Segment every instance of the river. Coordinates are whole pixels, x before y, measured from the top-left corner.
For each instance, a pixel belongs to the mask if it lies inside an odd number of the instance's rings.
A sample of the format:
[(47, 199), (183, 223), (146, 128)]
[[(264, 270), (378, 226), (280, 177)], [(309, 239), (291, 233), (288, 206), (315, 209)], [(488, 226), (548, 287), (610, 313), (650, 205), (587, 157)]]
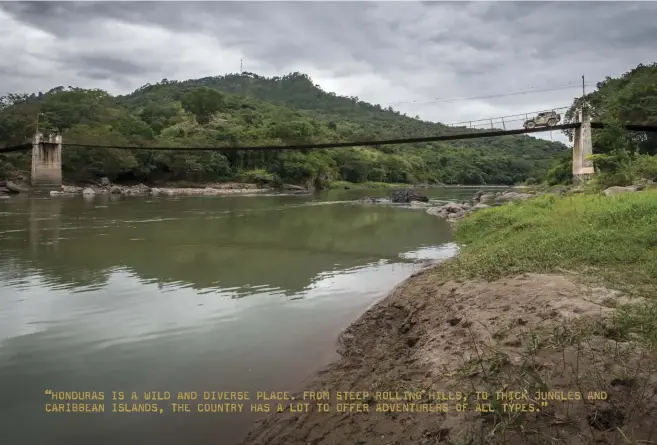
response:
[[(389, 192), (382, 190), (340, 190), (309, 196), (155, 198), (100, 196), (93, 197), (13, 198), (0, 201), (0, 429), (8, 444), (144, 444), (233, 444), (244, 436), (257, 414), (142, 413), (112, 413), (112, 391), (137, 392), (170, 391), (296, 391), (313, 373), (334, 359), (336, 336), (397, 284), (422, 267), (423, 261), (447, 258), (455, 253), (448, 224), (420, 210), (345, 202), (365, 195), (382, 196)], [(105, 414), (81, 413), (46, 413), (45, 403), (53, 403), (47, 391), (105, 391)], [(467, 188), (427, 189), (429, 197), (446, 200), (469, 198), (475, 190)]]

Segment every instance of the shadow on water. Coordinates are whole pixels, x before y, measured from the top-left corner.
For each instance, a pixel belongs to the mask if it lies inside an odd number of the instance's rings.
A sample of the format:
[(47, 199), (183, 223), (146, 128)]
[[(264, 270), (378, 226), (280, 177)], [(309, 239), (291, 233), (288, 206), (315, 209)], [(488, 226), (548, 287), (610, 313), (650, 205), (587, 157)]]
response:
[[(12, 443), (71, 444), (102, 443), (113, 444), (236, 443), (256, 417), (249, 413), (223, 415), (112, 413), (111, 391), (245, 391), (298, 389), (301, 381), (335, 357), (334, 341), (338, 333), (402, 280), (423, 266), (424, 261), (450, 257), (455, 250), (447, 224), (420, 211), (338, 202), (359, 197), (351, 192), (309, 196), (154, 199), (99, 196), (87, 201), (79, 197), (56, 199), (13, 199), (0, 202), (0, 392), (4, 402), (0, 411), (0, 428)], [(45, 414), (45, 388), (63, 390), (106, 391), (106, 413), (99, 415)], [(449, 200), (451, 191), (435, 197)]]

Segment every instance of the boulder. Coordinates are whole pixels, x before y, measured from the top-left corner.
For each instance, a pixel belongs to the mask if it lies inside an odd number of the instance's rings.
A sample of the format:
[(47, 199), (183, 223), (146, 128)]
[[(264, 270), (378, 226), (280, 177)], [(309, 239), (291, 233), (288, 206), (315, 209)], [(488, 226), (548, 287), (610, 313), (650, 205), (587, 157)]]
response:
[(106, 187), (110, 185), (110, 181), (107, 177), (103, 177), (101, 178), (100, 179), (100, 185)]
[(495, 200), (495, 195), (488, 193), (484, 193), (486, 194), (481, 194), (478, 198), (478, 202), (484, 204), (490, 202), (494, 202)]
[(91, 196), (95, 194), (95, 192), (92, 188), (88, 187), (82, 190), (82, 194), (87, 196)]
[(10, 181), (6, 181), (5, 186), (6, 189), (11, 193), (25, 193), (29, 191), (25, 188), (21, 187)]
[(495, 202), (499, 203), (504, 202), (508, 202), (524, 200), (528, 199), (533, 197), (534, 195), (530, 194), (514, 192), (507, 192), (500, 195), (495, 198)]
[(426, 210), (426, 214), (427, 213), (433, 216), (441, 216), (441, 213), (442, 207), (431, 207)]
[(466, 209), (462, 204), (454, 203), (449, 203), (442, 206), (442, 210), (447, 213), (449, 214), (454, 213), (461, 213), (465, 211)]
[(604, 192), (603, 192), (605, 196), (614, 196), (619, 194), (638, 191), (637, 187), (635, 186), (629, 186), (625, 187), (617, 186), (613, 186), (604, 190)]
[(396, 190), (391, 194), (391, 198), (392, 202), (397, 203), (409, 203), (413, 201), (425, 202), (429, 201), (428, 197), (414, 190), (410, 189), (405, 189), (403, 190)]
[(61, 188), (61, 192), (67, 194), (81, 193), (82, 189), (81, 187), (73, 186), (62, 185)]
[(479, 203), (472, 207), (472, 210), (481, 210), (489, 208), (490, 206), (486, 204)]

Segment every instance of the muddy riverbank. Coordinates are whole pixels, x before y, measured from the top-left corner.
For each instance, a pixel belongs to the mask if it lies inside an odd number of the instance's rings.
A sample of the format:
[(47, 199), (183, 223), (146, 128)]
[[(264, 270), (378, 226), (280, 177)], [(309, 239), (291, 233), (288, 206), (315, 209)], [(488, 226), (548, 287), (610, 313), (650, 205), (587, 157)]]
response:
[[(295, 398), (310, 404), (307, 412), (284, 411), (271, 414), (257, 424), (240, 444), (333, 445), (351, 443), (363, 445), (450, 444), (477, 443), (516, 445), (531, 443), (544, 444), (638, 443), (651, 437), (657, 415), (657, 358), (646, 344), (655, 334), (657, 327), (646, 314), (656, 310), (638, 295), (655, 285), (647, 271), (654, 267), (654, 261), (638, 255), (648, 247), (632, 238), (620, 239), (627, 230), (606, 216), (640, 208), (646, 225), (657, 223), (657, 206), (652, 200), (655, 192), (635, 193), (629, 188), (594, 196), (548, 197), (494, 210), (484, 221), (469, 225), (462, 237), (470, 243), (457, 257), (410, 277), (345, 330), (338, 339), (340, 359), (322, 370)], [(636, 250), (633, 279), (611, 258), (621, 249)], [(608, 230), (609, 236), (592, 251), (578, 245), (590, 235), (583, 230)], [(610, 258), (608, 267), (590, 269), (602, 251)], [(310, 393), (330, 392), (330, 398), (319, 402), (311, 400)], [(530, 249), (525, 243), (540, 244), (542, 249)]]

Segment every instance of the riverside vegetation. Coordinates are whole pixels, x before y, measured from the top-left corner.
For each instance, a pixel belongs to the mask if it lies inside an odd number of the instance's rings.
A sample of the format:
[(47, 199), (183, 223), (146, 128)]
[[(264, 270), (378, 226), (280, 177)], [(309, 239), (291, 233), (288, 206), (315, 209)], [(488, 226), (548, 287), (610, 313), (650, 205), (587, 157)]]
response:
[[(324, 91), (306, 75), (297, 73), (268, 79), (249, 72), (185, 81), (164, 80), (154, 85), (146, 85), (126, 96), (113, 96), (104, 91), (57, 87), (45, 93), (7, 95), (0, 100), (0, 146), (22, 144), (36, 131), (36, 115), (41, 112), (39, 128), (61, 131), (65, 142), (89, 145), (81, 147), (66, 146), (62, 153), (64, 181), (68, 183), (97, 182), (104, 177), (117, 184), (141, 183), (156, 185), (164, 182), (195, 183), (237, 182), (349, 187), (353, 184), (376, 186), (395, 183), (506, 184), (541, 180), (556, 156), (569, 150), (564, 145), (527, 136), (512, 136), (472, 140), (302, 151), (245, 151), (203, 152), (128, 150), (93, 147), (97, 145), (160, 147), (229, 147), (391, 139), (475, 131), (463, 128), (458, 129), (406, 116), (392, 109)], [(30, 170), (30, 152), (0, 155), (0, 177), (15, 178)]]
[[(487, 412), (457, 412), (453, 409), (445, 413), (376, 412), (377, 401), (368, 400), (370, 415), (348, 416), (341, 412), (321, 413), (313, 411), (300, 417), (287, 413), (270, 416), (255, 426), (243, 443), (334, 444), (357, 441), (362, 444), (532, 444), (642, 444), (654, 441), (657, 412), (657, 211), (656, 137), (628, 133), (619, 126), (626, 122), (649, 124), (657, 123), (657, 65), (639, 66), (617, 79), (608, 78), (586, 97), (595, 116), (616, 124), (593, 133), (596, 177), (576, 186), (570, 185), (571, 166), (566, 158), (555, 163), (544, 183), (522, 191), (522, 197), (497, 199), (505, 194), (477, 194), (472, 201), (502, 204), (482, 208), (457, 221), (454, 230), (460, 253), (454, 258), (414, 275), (354, 323), (340, 337), (340, 359), (321, 372), (305, 389), (396, 391), (463, 391), (470, 407), (483, 404)], [(550, 392), (557, 398), (542, 406), (536, 394)], [(495, 393), (520, 393), (515, 400), (501, 400)], [(489, 400), (477, 400), (476, 393), (488, 392)], [(508, 409), (509, 402), (518, 404), (518, 409)]]

